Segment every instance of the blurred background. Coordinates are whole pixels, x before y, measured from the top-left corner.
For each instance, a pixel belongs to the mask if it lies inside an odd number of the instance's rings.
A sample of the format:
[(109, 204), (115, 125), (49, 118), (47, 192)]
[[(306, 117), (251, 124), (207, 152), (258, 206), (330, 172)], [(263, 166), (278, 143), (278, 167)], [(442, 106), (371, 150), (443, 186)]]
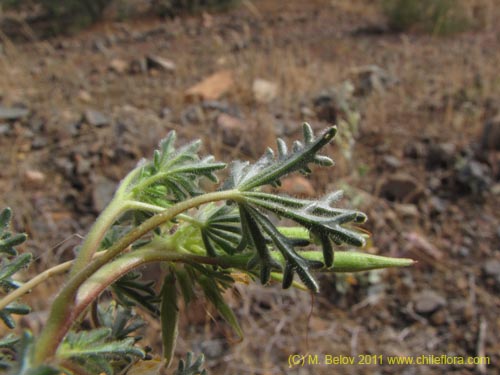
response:
[[(210, 374), (497, 374), (500, 367), (500, 214), (500, 6), (496, 0), (313, 0), (309, 1), (245, 0), (0, 0), (0, 207), (13, 207), (16, 229), (31, 236), (25, 247), (38, 257), (29, 274), (73, 257), (73, 250), (111, 196), (118, 181), (143, 157), (150, 157), (159, 140), (174, 128), (182, 140), (203, 139), (204, 151), (227, 163), (234, 159), (255, 160), (278, 136), (290, 141), (301, 137), (301, 123), (306, 120), (317, 130), (336, 123), (340, 130), (335, 142), (326, 150), (337, 162), (333, 169), (317, 169), (310, 179), (294, 175), (285, 181), (282, 190), (288, 194), (314, 197), (339, 188), (345, 190), (344, 206), (366, 211), (370, 218), (364, 228), (372, 234), (367, 253), (415, 258), (419, 263), (410, 269), (377, 271), (353, 275), (321, 275), (321, 293), (313, 297), (307, 292), (280, 289), (279, 285), (240, 284), (227, 295), (247, 336), (238, 344), (228, 326), (202, 301), (188, 309), (183, 315), (177, 353), (204, 352)], [(489, 356), (491, 365), (337, 366), (316, 365), (289, 369), (288, 356), (295, 353), (316, 355)], [(54, 279), (29, 297), (35, 314), (20, 324), (35, 331), (44, 323), (49, 300), (62, 280)], [(144, 344), (159, 348), (159, 323), (148, 316)]]

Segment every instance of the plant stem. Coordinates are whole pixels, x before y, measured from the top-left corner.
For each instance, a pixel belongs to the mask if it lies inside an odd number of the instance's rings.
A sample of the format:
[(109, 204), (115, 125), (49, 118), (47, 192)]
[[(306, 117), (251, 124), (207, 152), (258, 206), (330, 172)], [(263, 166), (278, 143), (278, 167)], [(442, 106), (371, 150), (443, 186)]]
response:
[[(147, 263), (156, 262), (178, 262), (215, 265), (222, 268), (236, 269), (248, 272), (248, 262), (254, 254), (223, 255), (214, 257), (195, 255), (177, 252), (175, 248), (165, 248), (165, 243), (160, 244), (152, 244), (126, 254), (102, 267), (83, 283), (79, 289), (76, 297), (74, 310), (76, 316), (82, 313), (92, 301), (96, 299), (106, 288), (128, 272)], [(335, 253), (333, 266), (325, 270), (336, 272), (357, 272), (381, 268), (410, 266), (415, 262), (410, 259), (392, 258), (352, 251), (339, 251)], [(300, 255), (309, 260), (322, 261), (323, 254), (321, 249), (320, 250), (302, 251)], [(272, 251), (270, 255), (284, 267), (286, 262), (280, 251)]]
[[(44, 271), (28, 281), (21, 286), (5, 296), (0, 300), (0, 310), (4, 309), (8, 305), (24, 295), (24, 294), (28, 293), (34, 288), (48, 279), (52, 277), (63, 273), (68, 271), (71, 267), (75, 260), (71, 260), (60, 264), (50, 268)], [(100, 256), (104, 254), (104, 252), (99, 252), (93, 255), (95, 256)]]
[(124, 213), (126, 209), (123, 202), (123, 199), (120, 199), (120, 195), (115, 195), (113, 199), (93, 224), (83, 243), (70, 272), (70, 277), (74, 276), (88, 264), (99, 247), (103, 238), (107, 231), (120, 215)]
[[(242, 198), (241, 192), (237, 190), (228, 190), (204, 194), (178, 203), (145, 221), (128, 233), (111, 247), (100, 257), (91, 262), (77, 273), (71, 276), (67, 283), (55, 299), (46, 324), (39, 337), (34, 355), (34, 364), (40, 364), (49, 359), (54, 355), (59, 345), (77, 316), (73, 312), (75, 296), (79, 287), (96, 271), (130, 245), (145, 234), (174, 218), (186, 210), (214, 201), (227, 200), (238, 200)], [(122, 210), (127, 210), (128, 206), (119, 198)], [(92, 258), (85, 254), (88, 263)], [(79, 264), (83, 264), (78, 258)], [(99, 229), (94, 226), (93, 230)]]

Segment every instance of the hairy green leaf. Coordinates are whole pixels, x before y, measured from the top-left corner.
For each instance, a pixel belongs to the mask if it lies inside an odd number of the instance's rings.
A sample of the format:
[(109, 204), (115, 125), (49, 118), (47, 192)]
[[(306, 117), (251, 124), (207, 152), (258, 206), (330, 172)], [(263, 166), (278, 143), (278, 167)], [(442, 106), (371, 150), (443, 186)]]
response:
[(227, 304), (222, 296), (220, 287), (219, 287), (214, 279), (203, 276), (200, 276), (198, 279), (199, 284), (200, 284), (207, 299), (209, 300), (219, 313), (226, 321), (241, 339), (243, 338), (243, 332), (233, 311)]
[(143, 280), (141, 272), (133, 271), (128, 273), (114, 283), (111, 287), (117, 298), (120, 303), (125, 306), (132, 307), (138, 305), (142, 306), (152, 314), (158, 316), (160, 312), (158, 305), (158, 298), (153, 287), (156, 282), (149, 280)]
[[(130, 334), (145, 326), (146, 323), (130, 308), (122, 306), (113, 301), (105, 309), (100, 304), (97, 309), (97, 316), (99, 325), (102, 327), (110, 328), (111, 330), (110, 338), (114, 340), (122, 340), (131, 336)], [(136, 335), (133, 340), (138, 341), (141, 337)]]
[(225, 167), (225, 163), (215, 162), (212, 155), (201, 159), (198, 154), (201, 142), (196, 140), (178, 149), (175, 149), (176, 133), (172, 130), (167, 137), (160, 143), (159, 148), (154, 154), (153, 161), (144, 165), (137, 179), (131, 188), (134, 198), (140, 201), (167, 207), (170, 203), (180, 201), (204, 193), (199, 187), (199, 180), (203, 177), (217, 183), (215, 172)]
[(70, 331), (57, 350), (56, 356), (61, 360), (68, 359), (74, 361), (92, 373), (96, 373), (103, 372), (107, 374), (113, 375), (112, 360), (123, 360), (123, 358), (132, 357), (144, 358), (145, 354), (144, 351), (134, 346), (135, 341), (132, 337), (121, 340), (113, 340), (111, 335), (112, 333), (112, 328), (99, 328), (89, 331), (82, 331), (77, 333)]
[(174, 273), (170, 273), (165, 277), (161, 293), (161, 320), (162, 332), (163, 354), (167, 366), (171, 363), (174, 354), (178, 333), (179, 308), (178, 307), (177, 297), (176, 278)]
[(336, 127), (327, 128), (318, 138), (314, 138), (313, 131), (309, 124), (304, 123), (303, 128), (304, 140), (304, 144), (298, 141), (293, 144), (292, 153), (289, 153), (284, 141), (278, 139), (278, 157), (275, 159), (274, 152), (269, 148), (265, 153), (256, 163), (252, 164), (245, 162), (234, 162), (231, 167), (231, 175), (223, 187), (225, 189), (237, 188), (241, 191), (249, 191), (267, 184), (278, 185), (281, 178), (290, 173), (297, 171), (306, 174), (311, 173), (308, 164), (312, 163), (324, 166), (333, 165), (333, 161), (329, 158), (325, 156), (316, 154), (334, 138), (337, 130)]
[(177, 370), (174, 373), (174, 375), (207, 375), (207, 371), (201, 368), (204, 362), (204, 357), (202, 353), (193, 363), (193, 353), (188, 351), (185, 362), (182, 358), (179, 362)]

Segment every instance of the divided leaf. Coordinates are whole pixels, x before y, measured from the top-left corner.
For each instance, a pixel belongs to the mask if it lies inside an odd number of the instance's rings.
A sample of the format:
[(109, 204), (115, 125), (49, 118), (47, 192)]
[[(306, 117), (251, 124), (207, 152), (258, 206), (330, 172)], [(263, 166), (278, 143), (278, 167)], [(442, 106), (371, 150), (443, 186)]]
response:
[(241, 241), (241, 226), (240, 217), (234, 206), (225, 205), (204, 210), (203, 217), (199, 220), (203, 222), (201, 229), (202, 240), (208, 255), (215, 257), (217, 254), (222, 252), (231, 255), (236, 252)]
[(205, 276), (199, 275), (198, 282), (202, 288), (206, 298), (208, 299), (219, 313), (226, 321), (236, 333), (240, 339), (243, 339), (243, 332), (235, 315), (233, 311), (225, 301), (223, 297), (221, 292), (221, 288), (213, 278), (209, 278)]
[[(109, 305), (106, 309), (105, 309), (99, 305), (97, 311), (98, 322), (101, 327), (110, 328), (111, 332), (110, 337), (114, 340), (121, 340), (130, 337), (130, 334), (145, 326), (145, 322), (129, 308), (121, 306), (113, 301)], [(137, 341), (142, 337), (136, 336), (132, 338)]]
[[(13, 278), (16, 273), (27, 267), (31, 263), (32, 255), (28, 253), (23, 254), (19, 254), (15, 248), (17, 246), (24, 242), (27, 238), (27, 234), (14, 234), (9, 231), (9, 227), (12, 214), (10, 208), (5, 208), (0, 214), (0, 290), (7, 292), (18, 288), (23, 284)], [(30, 309), (27, 305), (16, 303), (12, 303), (0, 310), (0, 318), (6, 326), (12, 329), (15, 328), (15, 321), (12, 315), (24, 315), (29, 313)]]
[(354, 228), (347, 227), (344, 225), (351, 223), (357, 224), (365, 222), (367, 218), (365, 214), (359, 211), (331, 207), (332, 203), (340, 199), (342, 192), (336, 192), (329, 194), (321, 200), (312, 200), (300, 199), (259, 192), (244, 192), (247, 204), (259, 207), (268, 210), (281, 217), (284, 217), (292, 220), (308, 229), (312, 234), (317, 236), (321, 243), (323, 249), (325, 266), (330, 268), (333, 263), (333, 249), (331, 245), (330, 240), (339, 245), (343, 243), (354, 246), (361, 247), (365, 245), (365, 239), (363, 235)]
[(306, 174), (311, 172), (308, 165), (312, 163), (324, 166), (333, 165), (333, 161), (328, 157), (316, 154), (333, 139), (337, 131), (337, 127), (331, 127), (327, 129), (317, 138), (314, 137), (313, 131), (309, 124), (305, 123), (303, 125), (304, 144), (298, 141), (294, 142), (291, 153), (289, 153), (284, 140), (278, 139), (278, 156), (276, 158), (272, 149), (268, 148), (264, 155), (255, 163), (251, 164), (247, 162), (233, 162), (231, 169), (231, 175), (224, 185), (222, 189), (229, 189), (236, 188), (242, 191), (248, 191), (267, 184), (276, 185), (280, 185), (280, 179), (286, 175), (296, 171)]
[(174, 373), (174, 375), (207, 375), (207, 371), (201, 368), (204, 362), (204, 355), (202, 354), (193, 362), (193, 352), (188, 352), (186, 357), (186, 361), (181, 359), (177, 369)]
[(158, 316), (160, 312), (158, 305), (158, 299), (155, 291), (153, 287), (156, 282), (149, 280), (143, 280), (141, 272), (131, 271), (114, 283), (111, 287), (118, 301), (124, 306), (131, 307), (138, 305), (143, 307), (153, 315)]
[(176, 132), (172, 130), (168, 135), (160, 144), (160, 149), (154, 152), (153, 161), (143, 166), (135, 184), (132, 188), (134, 198), (143, 202), (155, 204), (159, 206), (165, 206), (173, 202), (178, 202), (203, 193), (199, 186), (200, 178), (204, 177), (214, 182), (218, 181), (215, 172), (225, 167), (225, 163), (215, 162), (213, 156), (208, 156), (202, 159), (199, 157), (198, 153), (201, 143), (199, 140), (190, 143), (178, 149), (175, 148)]
[(112, 328), (100, 328), (89, 331), (82, 331), (77, 333), (70, 331), (57, 350), (56, 356), (62, 360), (68, 359), (80, 365), (84, 365), (86, 369), (96, 374), (104, 372), (109, 375), (113, 375), (113, 360), (123, 361), (124, 358), (131, 358), (135, 357), (142, 358), (146, 357), (144, 351), (134, 346), (135, 341), (132, 337), (121, 340), (112, 340)]

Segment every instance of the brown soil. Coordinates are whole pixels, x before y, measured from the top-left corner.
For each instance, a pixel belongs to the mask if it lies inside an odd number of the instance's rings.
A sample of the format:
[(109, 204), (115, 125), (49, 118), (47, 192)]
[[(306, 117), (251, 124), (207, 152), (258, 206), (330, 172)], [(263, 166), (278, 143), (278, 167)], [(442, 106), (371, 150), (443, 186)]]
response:
[[(333, 170), (316, 170), (311, 181), (318, 195), (332, 189), (346, 189), (347, 205), (364, 210), (371, 217), (365, 228), (373, 234), (367, 252), (415, 258), (419, 264), (408, 269), (343, 276), (321, 276), (322, 292), (314, 297), (299, 291), (282, 291), (278, 286), (240, 285), (228, 296), (247, 334), (243, 342), (235, 343), (229, 329), (218, 319), (207, 318), (203, 304), (186, 314), (180, 334), (178, 355), (188, 351), (205, 352), (211, 374), (496, 374), (500, 366), (500, 263), (499, 143), (481, 143), (484, 123), (496, 116), (500, 103), (500, 24), (448, 37), (434, 37), (427, 34), (373, 32), (386, 22), (373, 1), (253, 1), (223, 13), (206, 13), (169, 20), (147, 19), (102, 23), (71, 37), (41, 40), (18, 43), (3, 39), (0, 61), (0, 95), (2, 107), (25, 106), (31, 111), (26, 118), (5, 122), (1, 136), (0, 207), (13, 207), (16, 229), (28, 232), (30, 239), (24, 248), (37, 254), (37, 270), (71, 258), (73, 249), (93, 221), (111, 187), (142, 157), (149, 157), (158, 142), (171, 129), (177, 130), (181, 139), (202, 138), (205, 151), (226, 162), (234, 158), (255, 159), (278, 136), (291, 140), (300, 138), (300, 122), (307, 120), (318, 130), (334, 119), (340, 123), (340, 141), (327, 150), (338, 163)], [(184, 91), (211, 73), (231, 69), (235, 80), (228, 93), (215, 103), (186, 102)], [(489, 356), (489, 366), (444, 364), (440, 365), (397, 366), (387, 364), (388, 356), (422, 356)], [(323, 107), (316, 100), (325, 89), (338, 88), (349, 79), (355, 92), (346, 98), (350, 109), (345, 111), (329, 95)], [(372, 355), (384, 362), (376, 365), (327, 365), (324, 355)], [(266, 103), (257, 103), (252, 92), (252, 83), (258, 77), (278, 84), (278, 97)], [(43, 316), (58, 280), (31, 295), (33, 309)], [(155, 55), (172, 60), (177, 67), (174, 72), (140, 66), (146, 55)], [(241, 119), (229, 137), (216, 119), (223, 112)], [(102, 127), (80, 120), (87, 109), (97, 110), (109, 119)], [(311, 354), (305, 367), (288, 368), (290, 354)], [(152, 322), (146, 340), (155, 347), (159, 344), (158, 323)], [(359, 129), (349, 129), (344, 120), (351, 114), (360, 114)], [(382, 68), (388, 79), (383, 79), (363, 67), (372, 65)]]

